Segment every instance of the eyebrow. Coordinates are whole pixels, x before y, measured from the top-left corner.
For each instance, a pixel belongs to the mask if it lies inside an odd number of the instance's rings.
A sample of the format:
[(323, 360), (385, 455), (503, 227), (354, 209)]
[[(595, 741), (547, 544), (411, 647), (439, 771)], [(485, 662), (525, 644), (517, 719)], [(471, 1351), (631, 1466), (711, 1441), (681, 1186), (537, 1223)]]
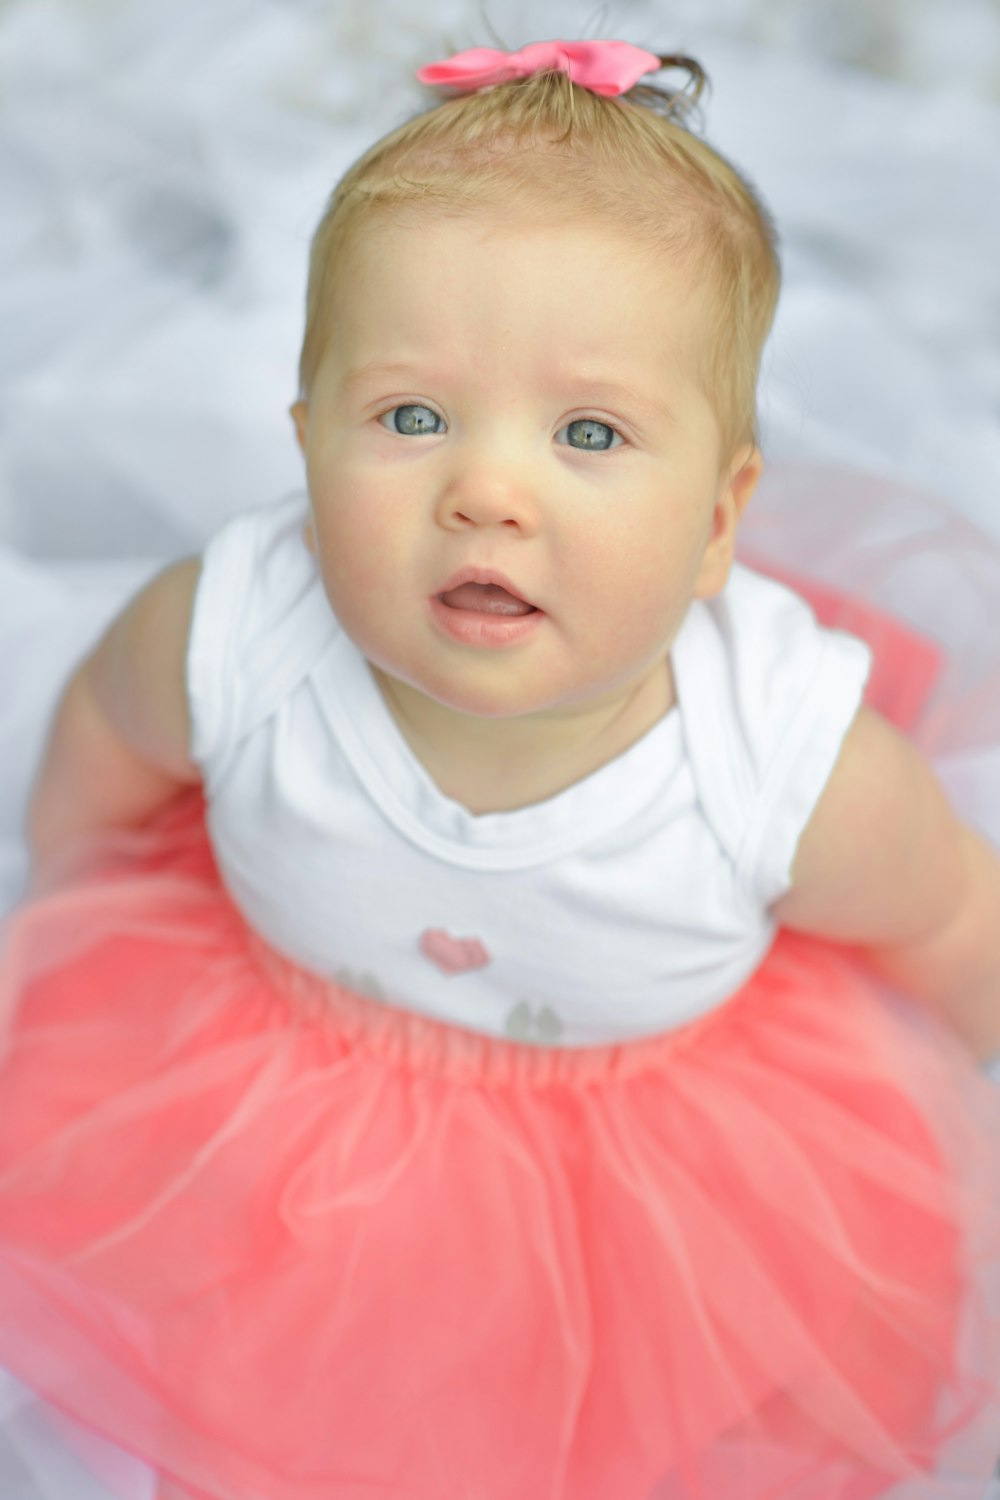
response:
[(346, 372), (343, 382), (344, 388), (349, 391), (379, 378), (413, 376), (417, 371), (416, 363), (371, 361)]
[(664, 400), (653, 400), (627, 383), (606, 379), (588, 379), (574, 373), (559, 380), (560, 389), (571, 395), (575, 395), (590, 401), (597, 401), (613, 407), (620, 405), (638, 410), (647, 420), (665, 417), (672, 422), (676, 420), (674, 413)]

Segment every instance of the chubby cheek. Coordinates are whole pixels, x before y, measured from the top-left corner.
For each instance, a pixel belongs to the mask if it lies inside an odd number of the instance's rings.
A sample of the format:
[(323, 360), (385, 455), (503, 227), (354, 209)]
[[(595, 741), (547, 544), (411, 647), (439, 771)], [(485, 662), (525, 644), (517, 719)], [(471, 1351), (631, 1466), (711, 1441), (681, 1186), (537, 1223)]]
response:
[(670, 586), (660, 577), (643, 586), (623, 589), (604, 630), (606, 658), (609, 666), (631, 669), (653, 660), (668, 650), (683, 618), (684, 610)]
[(348, 528), (334, 527), (321, 534), (319, 560), (325, 591), (336, 616), (356, 639), (359, 628), (371, 629), (391, 599), (392, 591), (384, 563), (379, 561), (379, 554), (367, 533)]
[(413, 588), (412, 569), (413, 548), (408, 543), (398, 512), (387, 499), (345, 476), (338, 484), (336, 493), (314, 491), (316, 553), (327, 596), (336, 616), (359, 645), (373, 634), (400, 604), (406, 583), (405, 564), (409, 557), (411, 573), (408, 587)]
[(606, 539), (602, 547), (598, 542), (586, 567), (578, 571), (573, 587), (579, 599), (587, 601), (586, 618), (595, 635), (594, 648), (599, 655), (605, 648), (609, 656), (628, 649), (641, 655), (644, 651), (669, 642), (683, 617), (690, 594), (692, 568), (688, 564), (690, 552), (682, 537), (669, 546), (648, 531), (642, 539), (629, 539), (629, 545), (615, 548)]

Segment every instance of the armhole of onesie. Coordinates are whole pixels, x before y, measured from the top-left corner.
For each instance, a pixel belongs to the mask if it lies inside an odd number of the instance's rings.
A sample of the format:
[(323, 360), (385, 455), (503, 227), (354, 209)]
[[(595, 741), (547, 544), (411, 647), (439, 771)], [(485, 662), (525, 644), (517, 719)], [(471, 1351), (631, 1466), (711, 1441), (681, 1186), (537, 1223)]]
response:
[(233, 739), (238, 715), (238, 684), (236, 666), (236, 645), (253, 562), (253, 540), (243, 516), (226, 524), (209, 542), (203, 554), (199, 579), (196, 587), (186, 659), (186, 682), (191, 729), (189, 754), (202, 773), (206, 788), (210, 789), (218, 775)]
[(838, 759), (845, 738), (859, 710), (872, 663), (871, 650), (861, 641), (840, 631), (825, 631), (822, 652), (808, 689), (778, 741), (774, 754), (763, 776), (738, 863), (739, 884), (768, 907), (791, 887), (791, 872), (797, 847)]

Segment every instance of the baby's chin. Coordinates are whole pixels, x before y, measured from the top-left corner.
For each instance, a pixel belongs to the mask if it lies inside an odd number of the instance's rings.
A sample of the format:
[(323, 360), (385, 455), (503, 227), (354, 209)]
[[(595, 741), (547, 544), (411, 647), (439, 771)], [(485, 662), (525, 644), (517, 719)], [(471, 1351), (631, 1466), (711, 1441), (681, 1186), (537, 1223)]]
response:
[(391, 664), (384, 665), (368, 656), (369, 666), (385, 697), (396, 703), (422, 707), (428, 712), (440, 710), (443, 717), (455, 716), (466, 719), (508, 721), (539, 715), (558, 714), (561, 706), (542, 695), (530, 695), (509, 684), (502, 689), (485, 684), (481, 679), (464, 685), (457, 683), (453, 677), (437, 678), (409, 672)]
[[(466, 745), (482, 744), (484, 752), (491, 743), (496, 750), (506, 741), (502, 726), (509, 726), (513, 732), (509, 744), (523, 750), (528, 742), (522, 738), (522, 731), (555, 734), (554, 745), (574, 744), (603, 732), (622, 710), (630, 711), (629, 702), (635, 692), (635, 684), (598, 684), (582, 681), (528, 685), (514, 681), (484, 683), (482, 671), (470, 670), (466, 683), (457, 682), (453, 674), (437, 680), (369, 660), (369, 666), (384, 698), (397, 720), (413, 724), (419, 721), (429, 733), (440, 733), (444, 739), (452, 729)], [(669, 661), (665, 655), (662, 664), (664, 679), (663, 690), (646, 688), (652, 719), (661, 716), (673, 703)], [(496, 739), (477, 739), (474, 725), (496, 725)], [(539, 750), (549, 740), (538, 740)], [(473, 737), (465, 740), (465, 729)]]

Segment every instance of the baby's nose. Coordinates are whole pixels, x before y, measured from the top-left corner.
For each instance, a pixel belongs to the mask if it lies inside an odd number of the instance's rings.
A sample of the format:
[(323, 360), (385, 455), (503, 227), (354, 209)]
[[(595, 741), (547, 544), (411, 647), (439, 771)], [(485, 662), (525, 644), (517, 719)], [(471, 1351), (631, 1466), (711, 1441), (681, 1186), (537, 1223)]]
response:
[(527, 532), (533, 532), (538, 526), (538, 509), (533, 487), (526, 469), (501, 461), (467, 464), (456, 470), (443, 490), (439, 505), (439, 519), (443, 525), (452, 527), (501, 525)]

